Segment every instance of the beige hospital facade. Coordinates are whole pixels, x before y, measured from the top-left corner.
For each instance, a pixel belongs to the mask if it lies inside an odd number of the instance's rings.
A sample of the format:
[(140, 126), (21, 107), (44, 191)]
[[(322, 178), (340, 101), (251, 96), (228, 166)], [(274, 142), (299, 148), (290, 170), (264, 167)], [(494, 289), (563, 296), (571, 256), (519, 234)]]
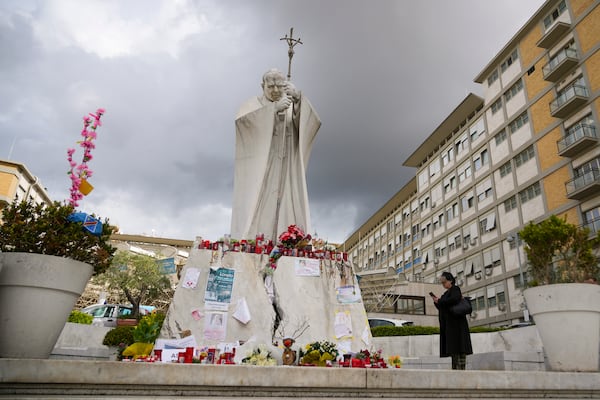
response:
[(379, 278), (397, 275), (409, 283), (365, 301), (379, 303), (372, 311), (402, 314), (424, 315), (429, 285), (420, 285), (423, 289), (410, 289), (413, 282), (436, 283), (441, 272), (450, 270), (455, 276), (464, 293), (473, 297), (475, 312), (469, 322), (473, 325), (506, 325), (526, 319), (527, 313), (521, 294), (521, 278), (527, 281), (527, 259), (516, 233), (530, 221), (538, 222), (553, 214), (566, 217), (569, 222), (590, 228), (592, 236), (600, 229), (600, 147), (598, 143), (598, 124), (600, 113), (600, 0), (550, 0), (542, 6), (474, 79), (482, 88), (483, 98), (470, 93), (405, 161), (404, 166), (415, 168), (415, 176), (345, 241), (344, 245), (365, 287)]

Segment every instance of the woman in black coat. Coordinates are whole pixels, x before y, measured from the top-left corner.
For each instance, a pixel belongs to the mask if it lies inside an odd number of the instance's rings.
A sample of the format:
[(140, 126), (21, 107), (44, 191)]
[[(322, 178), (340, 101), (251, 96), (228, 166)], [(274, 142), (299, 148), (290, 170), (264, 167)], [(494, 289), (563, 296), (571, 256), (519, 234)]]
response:
[(456, 305), (461, 300), (462, 296), (460, 288), (455, 285), (455, 278), (450, 272), (443, 272), (440, 278), (440, 282), (447, 291), (440, 297), (433, 295), (434, 304), (439, 311), (440, 335), (440, 357), (452, 357), (452, 369), (458, 369), (462, 370), (466, 369), (466, 355), (473, 353), (472, 348), (468, 323), (465, 315), (461, 316), (457, 316), (450, 312), (450, 307)]

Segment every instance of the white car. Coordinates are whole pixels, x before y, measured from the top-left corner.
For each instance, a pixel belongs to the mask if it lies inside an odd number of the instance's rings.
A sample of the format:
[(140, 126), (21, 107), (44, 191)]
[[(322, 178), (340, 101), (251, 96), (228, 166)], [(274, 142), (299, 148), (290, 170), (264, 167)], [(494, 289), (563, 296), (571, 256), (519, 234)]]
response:
[(370, 328), (381, 326), (410, 326), (414, 325), (414, 322), (406, 320), (401, 320), (385, 318), (370, 318), (368, 319)]
[[(129, 316), (133, 313), (133, 307), (129, 305), (105, 304), (98, 304), (89, 306), (81, 310), (83, 312), (92, 315), (94, 318), (91, 325), (98, 326), (117, 327), (117, 318), (121, 317), (121, 318)], [(148, 310), (142, 306), (140, 306), (140, 315), (145, 315), (150, 314)]]

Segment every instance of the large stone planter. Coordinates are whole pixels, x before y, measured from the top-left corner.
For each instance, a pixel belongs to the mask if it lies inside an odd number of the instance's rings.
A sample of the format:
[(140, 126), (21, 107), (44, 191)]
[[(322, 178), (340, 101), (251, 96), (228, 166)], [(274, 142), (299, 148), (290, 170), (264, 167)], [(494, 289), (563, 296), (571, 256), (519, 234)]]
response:
[(78, 298), (83, 291), (93, 272), (92, 266), (78, 261), (54, 256), (25, 253), (0, 253), (0, 357), (13, 358), (48, 358)]
[(600, 371), (600, 285), (572, 283), (570, 284), (557, 284), (534, 287), (524, 290), (525, 300), (538, 329), (547, 359), (548, 368), (554, 371)]

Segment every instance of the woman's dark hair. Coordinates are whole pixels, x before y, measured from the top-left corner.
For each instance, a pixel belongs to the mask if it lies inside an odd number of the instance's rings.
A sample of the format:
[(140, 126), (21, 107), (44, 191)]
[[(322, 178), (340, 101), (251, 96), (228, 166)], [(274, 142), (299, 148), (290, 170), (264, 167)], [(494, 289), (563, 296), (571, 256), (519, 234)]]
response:
[(446, 280), (451, 282), (454, 286), (455, 282), (455, 277), (449, 272), (443, 272), (441, 276), (445, 278)]

